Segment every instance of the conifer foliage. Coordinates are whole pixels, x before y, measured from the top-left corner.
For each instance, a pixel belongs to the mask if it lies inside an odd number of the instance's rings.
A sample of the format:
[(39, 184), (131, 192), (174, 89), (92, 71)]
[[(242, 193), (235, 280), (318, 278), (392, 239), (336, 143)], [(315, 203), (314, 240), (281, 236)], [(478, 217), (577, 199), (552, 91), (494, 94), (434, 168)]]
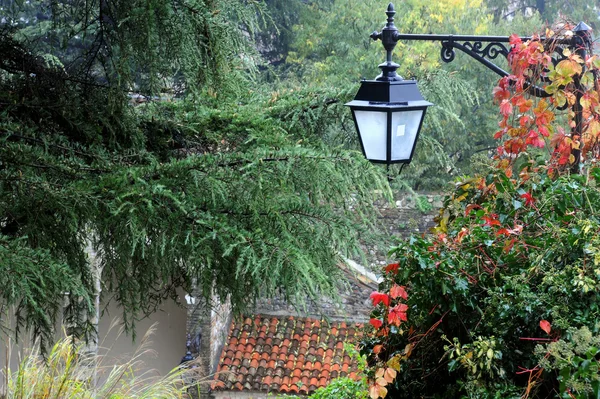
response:
[[(104, 294), (123, 306), (126, 327), (131, 327), (139, 316), (152, 311), (167, 297), (175, 297), (177, 288), (190, 289), (194, 280), (206, 297), (215, 292), (224, 298), (229, 296), (236, 311), (250, 304), (260, 290), (300, 298), (334, 290), (339, 257), (356, 249), (357, 223), (369, 216), (368, 204), (375, 191), (388, 192), (384, 179), (358, 153), (324, 146), (320, 124), (304, 123), (326, 112), (333, 103), (305, 91), (268, 96), (248, 89), (256, 56), (251, 44), (255, 28), (264, 21), (260, 3), (234, 0), (150, 1), (99, 1), (0, 2), (7, 15), (0, 24), (0, 300), (3, 310), (15, 304), (20, 326), (30, 328), (48, 342), (66, 296), (70, 305), (64, 311), (70, 326), (88, 330), (83, 314), (94, 311), (95, 278), (86, 249), (91, 245), (100, 259)], [(132, 105), (142, 97), (144, 105)]]

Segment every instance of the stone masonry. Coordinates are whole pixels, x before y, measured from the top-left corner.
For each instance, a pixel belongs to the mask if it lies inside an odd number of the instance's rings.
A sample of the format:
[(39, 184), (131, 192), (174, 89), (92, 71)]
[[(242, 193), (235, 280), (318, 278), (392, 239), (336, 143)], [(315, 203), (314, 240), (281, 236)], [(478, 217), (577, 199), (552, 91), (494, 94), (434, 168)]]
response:
[[(443, 195), (435, 193), (411, 194), (405, 193), (396, 197), (392, 203), (380, 201), (377, 205), (379, 216), (378, 221), (384, 234), (378, 239), (377, 243), (366, 242), (362, 244), (363, 251), (366, 255), (367, 262), (366, 269), (377, 272), (383, 266), (393, 261), (386, 256), (391, 247), (397, 244), (398, 239), (405, 239), (414, 234), (422, 235), (428, 233), (431, 228), (435, 226), (435, 219), (443, 202)], [(358, 263), (362, 263), (360, 259), (352, 259)]]

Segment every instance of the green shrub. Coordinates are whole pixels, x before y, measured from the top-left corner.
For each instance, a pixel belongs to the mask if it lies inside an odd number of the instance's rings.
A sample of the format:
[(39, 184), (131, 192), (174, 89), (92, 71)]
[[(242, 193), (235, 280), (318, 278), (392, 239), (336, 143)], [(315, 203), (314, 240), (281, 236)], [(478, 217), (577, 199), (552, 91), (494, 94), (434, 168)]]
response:
[(538, 355), (540, 367), (549, 372), (558, 373), (559, 389), (562, 398), (571, 399), (596, 398), (600, 397), (600, 364), (598, 358), (600, 354), (600, 336), (594, 335), (586, 326), (579, 329), (569, 329), (566, 333), (566, 338), (536, 347), (536, 354)]
[(310, 396), (310, 399), (366, 399), (368, 398), (366, 382), (362, 380), (356, 381), (346, 377), (334, 379), (327, 387), (320, 388)]
[[(425, 237), (413, 237), (391, 251), (399, 263), (386, 267), (372, 315), (372, 324), (377, 327), (363, 342), (362, 353), (368, 356), (372, 388), (378, 380), (386, 392), (374, 391), (373, 396), (385, 394), (395, 398), (435, 397), (494, 398), (545, 398), (557, 396), (564, 398), (595, 398), (599, 390), (598, 357), (600, 341), (600, 168), (591, 166), (586, 175), (569, 175), (551, 179), (545, 172), (525, 171), (517, 178), (509, 178), (501, 171), (495, 171), (485, 178), (466, 179), (456, 183), (456, 190), (445, 202), (435, 234)], [(405, 323), (391, 318), (392, 310), (405, 304)], [(398, 287), (406, 288), (406, 298), (402, 298)], [(382, 374), (392, 368), (389, 376)]]

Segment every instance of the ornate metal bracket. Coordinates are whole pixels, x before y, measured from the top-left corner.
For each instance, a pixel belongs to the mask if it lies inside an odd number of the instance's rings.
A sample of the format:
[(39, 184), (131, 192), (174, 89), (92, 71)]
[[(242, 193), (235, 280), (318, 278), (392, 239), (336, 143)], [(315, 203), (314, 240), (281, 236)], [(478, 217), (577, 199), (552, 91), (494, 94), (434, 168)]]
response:
[[(501, 56), (508, 58), (510, 51), (502, 42), (494, 41), (490, 42), (482, 41), (465, 41), (462, 44), (452, 40), (442, 40), (441, 58), (444, 62), (449, 63), (453, 61), (455, 57), (455, 49), (458, 49), (465, 53), (502, 77), (509, 76), (509, 73), (490, 61)], [(527, 85), (532, 94), (541, 98), (551, 96), (544, 89), (534, 85)], [(485, 42), (487, 45), (483, 46)]]
[(489, 59), (495, 59), (501, 55), (507, 58), (510, 51), (503, 43), (497, 42), (491, 42), (484, 47), (484, 42), (480, 41), (467, 41), (461, 44), (451, 39), (449, 40), (442, 41), (441, 60), (447, 63), (452, 62), (455, 58), (455, 48), (462, 51), (502, 76), (507, 76), (508, 73), (489, 61)]
[[(415, 34), (400, 34), (394, 24), (395, 7), (391, 2), (387, 9), (388, 22), (381, 32), (373, 32), (370, 37), (374, 40), (381, 40), (387, 52), (386, 62), (378, 66), (382, 69), (382, 74), (376, 79), (381, 80), (398, 80), (402, 78), (395, 73), (399, 65), (392, 62), (392, 52), (398, 40), (440, 41), (442, 46), (440, 57), (446, 63), (452, 62), (455, 58), (455, 48), (468, 55), (499, 75), (503, 77), (511, 75), (491, 61), (501, 56), (508, 58), (511, 49), (507, 46), (510, 41), (509, 36), (479, 36), (457, 35)], [(578, 52), (585, 58), (585, 53), (591, 42), (591, 28), (581, 21), (576, 27), (572, 38), (557, 39), (557, 58), (552, 62), (557, 63), (562, 59), (562, 46)], [(549, 95), (544, 89), (530, 84), (529, 88), (532, 94), (538, 97), (548, 97)], [(521, 37), (522, 41), (532, 40), (532, 37)]]

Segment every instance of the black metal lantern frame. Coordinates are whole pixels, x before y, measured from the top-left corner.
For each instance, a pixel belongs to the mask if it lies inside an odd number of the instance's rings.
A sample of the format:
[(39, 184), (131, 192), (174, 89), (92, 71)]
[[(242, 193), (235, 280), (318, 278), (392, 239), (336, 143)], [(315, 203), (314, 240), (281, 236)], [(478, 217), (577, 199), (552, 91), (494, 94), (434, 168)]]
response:
[(395, 72), (399, 66), (392, 61), (392, 52), (396, 44), (395, 36), (397, 32), (394, 22), (395, 11), (391, 2), (386, 13), (388, 17), (386, 25), (380, 34), (374, 34), (381, 38), (387, 53), (386, 61), (378, 66), (383, 72), (374, 80), (364, 80), (354, 100), (346, 104), (351, 108), (353, 117), (364, 156), (372, 162), (385, 164), (402, 163), (406, 164), (411, 162), (427, 108), (433, 104), (424, 100), (414, 80), (405, 80)]
[[(432, 104), (424, 100), (420, 93), (414, 80), (400, 80), (396, 81), (363, 81), (361, 87), (354, 100), (346, 104), (351, 108), (354, 122), (359, 135), (359, 139), (363, 155), (373, 163), (393, 164), (411, 162), (427, 108)], [(367, 124), (369, 119), (373, 121), (380, 121), (380, 129), (375, 129)]]

